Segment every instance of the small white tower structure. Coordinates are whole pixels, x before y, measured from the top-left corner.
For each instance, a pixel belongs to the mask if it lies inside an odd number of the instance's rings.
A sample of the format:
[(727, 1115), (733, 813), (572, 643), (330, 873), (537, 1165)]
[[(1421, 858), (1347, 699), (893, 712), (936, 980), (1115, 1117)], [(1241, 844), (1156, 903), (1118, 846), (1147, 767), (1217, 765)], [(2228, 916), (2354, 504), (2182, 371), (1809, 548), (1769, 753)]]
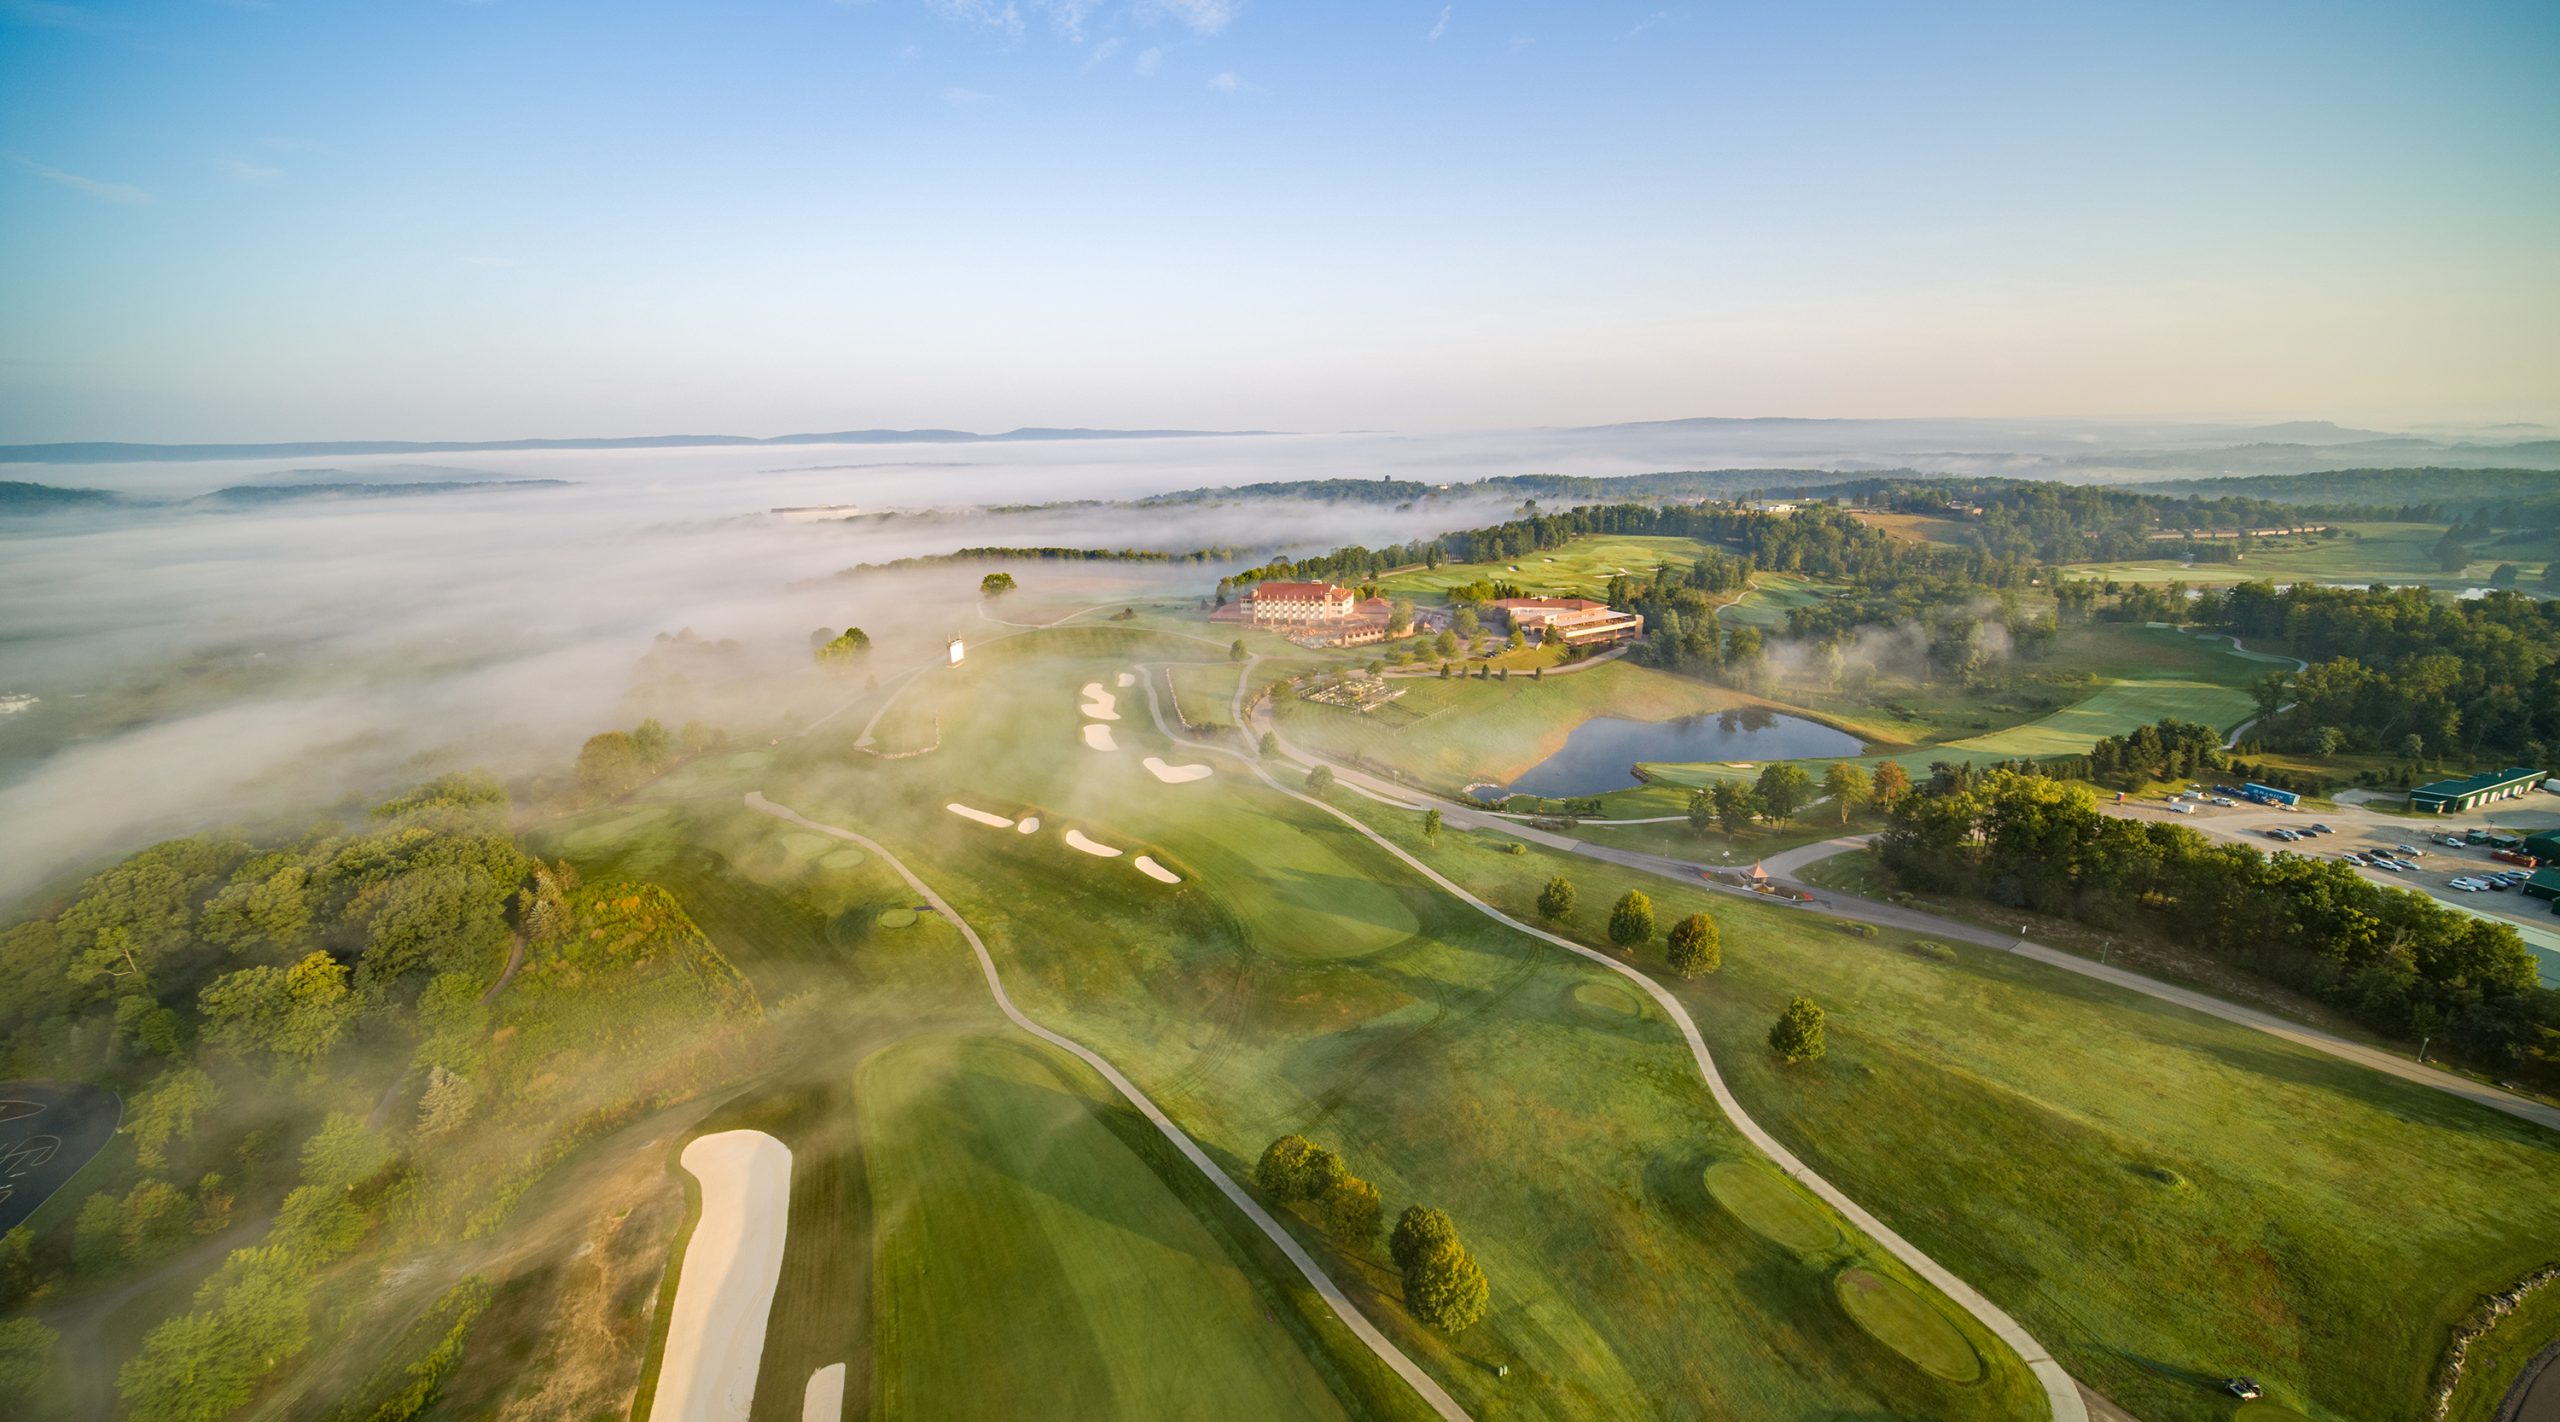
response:
[(964, 644), (961, 638), (955, 636), (948, 639), (947, 648), (948, 661), (950, 665), (957, 666), (963, 662), (965, 654)]

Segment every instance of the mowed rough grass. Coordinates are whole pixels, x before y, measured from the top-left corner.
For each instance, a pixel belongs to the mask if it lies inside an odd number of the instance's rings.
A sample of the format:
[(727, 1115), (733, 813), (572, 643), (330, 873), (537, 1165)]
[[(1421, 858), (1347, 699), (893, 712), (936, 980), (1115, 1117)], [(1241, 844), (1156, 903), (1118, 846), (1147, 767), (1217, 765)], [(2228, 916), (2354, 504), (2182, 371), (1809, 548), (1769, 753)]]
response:
[[(2220, 1422), (2229, 1400), (2185, 1379), (2254, 1374), (2286, 1403), (2320, 1420), (2415, 1415), (2450, 1329), (2476, 1302), (2560, 1255), (2560, 1140), (2520, 1121), (2231, 1025), (1992, 950), (1950, 943), (1951, 962), (1909, 952), (1910, 935), (1850, 936), (1817, 913), (1767, 906), (1577, 856), (1496, 852), (1509, 838), (1446, 830), (1434, 851), (1405, 816), (1345, 800), (1383, 831), (1516, 914), (1530, 916), (1539, 886), (1559, 872), (1578, 885), (1582, 908), (1568, 927), (1597, 942), (1609, 903), (1631, 887), (1649, 894), (1659, 923), (1706, 910), (1723, 926), (1724, 967), (1696, 982), (1666, 981), (1682, 997), (1744, 1107), (1820, 1172), (2015, 1315), (2073, 1371), (2148, 1422)], [(1789, 1068), (1767, 1051), (1764, 1035), (1791, 995), (1810, 994), (1828, 1013), (1826, 1059)], [(1640, 960), (1660, 969), (1658, 942)]]
[(2265, 579), (2280, 582), (2302, 579), (2357, 584), (2379, 581), (2455, 588), (2483, 582), (2501, 561), (2515, 561), (2532, 573), (2548, 554), (2538, 549), (2532, 556), (2484, 545), (2459, 573), (2441, 569), (2433, 552), (2446, 527), (2440, 524), (2375, 523), (2341, 525), (2362, 536), (2355, 540), (2332, 540), (2317, 545), (2260, 548), (2236, 563), (2183, 563), (2173, 552), (2161, 558), (2071, 565), (2064, 570), (2068, 576), (2136, 583), (2180, 582), (2221, 585)]
[(1687, 564), (1696, 561), (1709, 546), (1686, 538), (1639, 536), (1594, 536), (1571, 540), (1561, 548), (1529, 553), (1516, 563), (1449, 563), (1435, 569), (1409, 569), (1380, 579), (1382, 596), (1411, 598), (1422, 603), (1446, 602), (1446, 590), (1482, 580), (1513, 583), (1532, 596), (1603, 596), (1610, 578), (1622, 570), (1631, 575), (1645, 575), (1666, 560)]
[[(1414, 1202), (1449, 1209), (1495, 1284), (1490, 1316), (1453, 1342), (1413, 1323), (1380, 1239), (1340, 1246), (1302, 1220), (1297, 1231), (1381, 1326), (1480, 1416), (1817, 1416), (1898, 1413), (1965, 1418), (2036, 1416), (2042, 1397), (2020, 1363), (1985, 1334), (1967, 1333), (1992, 1366), (1982, 1382), (1962, 1387), (1922, 1378), (1840, 1309), (1825, 1272), (1775, 1254), (1706, 1197), (1706, 1165), (1752, 1153), (1716, 1111), (1676, 1035), (1659, 1018), (1597, 1013), (1578, 985), (1613, 982), (1601, 970), (1495, 924), (1414, 876), (1345, 826), (1238, 774), (1164, 787), (1135, 764), (1166, 745), (1144, 720), (1124, 721), (1122, 756), (1058, 755), (1054, 734), (1091, 662), (1018, 663), (979, 687), (947, 759), (851, 762), (807, 744), (791, 778), (767, 792), (809, 815), (863, 823), (935, 883), (984, 934), (1023, 1010), (1109, 1056), (1239, 1179), (1273, 1136), (1299, 1130), (1333, 1147), (1382, 1190), (1389, 1215)], [(970, 825), (934, 807), (1001, 794), (1040, 809), (1045, 831), (1027, 837)], [(1186, 874), (1180, 887), (1065, 849), (1047, 827), (1067, 824)], [(1354, 931), (1353, 919), (1400, 936), (1348, 955), (1322, 940)], [(1260, 866), (1339, 862), (1336, 878), (1300, 884)], [(1353, 883), (1393, 896), (1401, 917), (1358, 906)], [(1857, 1248), (1860, 1262), (1897, 1277), (1879, 1250)], [(1333, 916), (1311, 923), (1305, 893)]]
[(1286, 698), (1274, 703), (1283, 733), (1302, 748), (1333, 756), (1359, 755), (1400, 769), (1435, 787), (1453, 790), (1473, 781), (1509, 782), (1559, 749), (1574, 728), (1599, 715), (1651, 722), (1720, 711), (1747, 700), (1725, 689), (1621, 660), (1533, 680), (1516, 674), (1509, 681), (1421, 678), (1398, 681), (1406, 695), (1371, 714)]
[(2227, 729), (2254, 714), (2255, 704), (2248, 692), (2229, 685), (2177, 677), (2120, 679), (2052, 716), (1994, 733), (1946, 743), (1942, 749), (2000, 758), (2035, 757), (2085, 752), (2099, 739), (2169, 718)]
[(1729, 626), (1750, 626), (1772, 633), (1783, 628), (1788, 614), (1798, 608), (1814, 604), (1840, 590), (1842, 585), (1819, 582), (1794, 574), (1763, 572), (1753, 574), (1750, 588), (1738, 599), (1718, 609), (1719, 620)]
[(1285, 1334), (1264, 1322), (1264, 1304), (1247, 1271), (1157, 1175), (1169, 1162), (1143, 1160), (1103, 1118), (1118, 1109), (1086, 1068), (1025, 1037), (968, 1035), (914, 1039), (883, 1051), (862, 1065), (856, 1092), (868, 1184), (878, 1221), (875, 1262), (879, 1360), (873, 1415), (882, 1418), (1054, 1417), (1148, 1419), (1189, 1416), (1322, 1419), (1353, 1415)]

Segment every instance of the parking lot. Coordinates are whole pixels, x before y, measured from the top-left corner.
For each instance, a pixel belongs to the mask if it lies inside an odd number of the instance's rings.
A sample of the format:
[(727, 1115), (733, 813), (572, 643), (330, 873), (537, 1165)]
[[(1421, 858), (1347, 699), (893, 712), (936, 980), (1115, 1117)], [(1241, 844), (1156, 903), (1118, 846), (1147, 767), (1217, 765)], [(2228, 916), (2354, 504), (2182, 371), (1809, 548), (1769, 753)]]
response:
[[(2522, 870), (2522, 866), (2498, 862), (2487, 845), (2450, 846), (2439, 842), (2478, 827), (2519, 837), (2560, 826), (2560, 796), (2541, 792), (2488, 809), (2440, 817), (2381, 814), (2354, 804), (2288, 810), (2241, 801), (2236, 807), (2196, 804), (2191, 813), (2175, 813), (2160, 796), (2118, 804), (2102, 795), (2101, 808), (2112, 815), (2184, 824), (2210, 837), (2245, 843), (2264, 852), (2286, 851), (2333, 860), (2380, 851), (2418, 866), (2408, 873), (2357, 864), (2356, 872), (2378, 884), (2426, 893), (2454, 907), (2514, 925), (2542, 961), (2544, 982), (2560, 987), (2560, 921), (2549, 902), (2526, 897), (2519, 890), (2466, 892), (2449, 885), (2454, 878)], [(2269, 836), (2270, 829), (2305, 831), (2314, 823), (2328, 825), (2332, 831), (2287, 844)], [(2404, 844), (2417, 853), (2403, 856), (2396, 851)]]

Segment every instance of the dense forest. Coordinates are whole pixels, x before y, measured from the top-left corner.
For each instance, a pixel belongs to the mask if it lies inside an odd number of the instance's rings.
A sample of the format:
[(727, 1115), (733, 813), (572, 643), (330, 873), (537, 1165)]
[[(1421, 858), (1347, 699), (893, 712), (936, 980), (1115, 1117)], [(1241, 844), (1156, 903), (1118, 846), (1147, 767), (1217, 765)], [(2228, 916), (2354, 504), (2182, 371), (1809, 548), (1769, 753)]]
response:
[(2341, 588), (2256, 582), (2198, 594), (2188, 614), (2194, 622), (2288, 651), (2312, 664), (2305, 671), (2269, 681), (2260, 696), (2270, 714), (2253, 731), (2270, 747), (2328, 755), (2349, 750), (2452, 759), (2487, 757), (2540, 764), (2560, 750), (2560, 603), (2500, 591), (2475, 599), (2444, 600), (2420, 588)]
[(2162, 556), (2171, 551), (2168, 541), (2153, 537), (2164, 532), (2226, 533), (2348, 519), (2387, 520), (2400, 516), (2396, 505), (2335, 503), (2309, 507), (2251, 496), (2174, 494), (2114, 486), (1986, 478), (1897, 478), (1860, 480), (1829, 491), (1888, 511), (1952, 517), (1959, 522), (1949, 538), (1997, 557), (2063, 563)]
[(2176, 496), (2211, 496), (2270, 502), (2290, 506), (2319, 506), (2388, 508), (2392, 522), (2454, 522), (2485, 508), (2503, 515), (2518, 504), (2560, 499), (2560, 471), (2424, 467), (2420, 468), (2352, 468), (2300, 474), (2160, 481), (2133, 486), (2132, 492)]
[[(567, 1151), (643, 1109), (737, 1068), (742, 1028), (762, 1015), (756, 995), (664, 890), (641, 882), (591, 882), (525, 854), (508, 832), (509, 800), (492, 780), (454, 775), (379, 806), (356, 825), (318, 827), (294, 842), (261, 846), (215, 836), (173, 841), (134, 854), (0, 935), (0, 1073), (101, 1082), (127, 1099), (120, 1136), (80, 1175), (77, 1213), (0, 1237), (0, 1307), (36, 1306), (59, 1290), (134, 1275), (201, 1238), (229, 1241), (229, 1255), (184, 1308), (151, 1331), (117, 1380), (126, 1415), (147, 1422), (226, 1415), (366, 1308), (387, 1286), (363, 1260), (488, 1235)], [(439, 1281), (425, 1334), (385, 1337), (386, 1369), (331, 1415), (403, 1419), (427, 1404), (488, 1290), (475, 1278)]]
[(1877, 847), (1882, 861), (1907, 889), (1965, 894), (2117, 929), (2144, 928), (2320, 999), (2395, 1038), (2434, 1037), (2440, 1049), (2485, 1069), (2560, 1082), (2560, 996), (2539, 987), (2534, 963), (2513, 928), (2435, 903), (2424, 895), (2368, 883), (2343, 863), (2213, 841), (2183, 826), (2105, 816), (2090, 788), (2040, 776), (1945, 766), (1896, 802)]

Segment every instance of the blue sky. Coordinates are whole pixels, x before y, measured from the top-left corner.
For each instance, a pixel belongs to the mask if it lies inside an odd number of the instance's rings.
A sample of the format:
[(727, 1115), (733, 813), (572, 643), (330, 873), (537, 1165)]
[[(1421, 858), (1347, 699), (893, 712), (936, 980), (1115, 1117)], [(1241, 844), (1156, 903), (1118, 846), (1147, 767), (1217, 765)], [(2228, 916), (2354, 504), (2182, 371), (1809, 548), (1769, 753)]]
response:
[(924, 425), (1096, 424), (1419, 429), (1694, 415), (2257, 415), (2390, 422), (2560, 418), (2560, 7), (2541, 5), (1967, 5), (880, 0), (863, 3), (64, 3), (0, 0), (0, 439), (500, 436)]

